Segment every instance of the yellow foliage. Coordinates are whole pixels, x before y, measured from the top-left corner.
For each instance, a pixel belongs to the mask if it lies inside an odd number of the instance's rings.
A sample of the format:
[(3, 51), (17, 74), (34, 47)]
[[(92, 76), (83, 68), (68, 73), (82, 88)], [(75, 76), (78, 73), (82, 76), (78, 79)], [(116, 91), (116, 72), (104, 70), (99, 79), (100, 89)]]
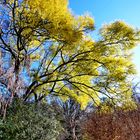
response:
[(36, 40), (32, 40), (29, 45), (30, 48), (37, 47), (41, 45), (40, 41)]
[[(20, 56), (20, 60), (25, 61), (24, 54), (29, 56), (31, 62), (41, 63), (41, 68), (37, 71), (38, 75), (36, 78), (29, 77), (34, 80), (36, 84), (34, 87), (38, 93), (42, 92), (48, 95), (52, 87), (60, 97), (65, 98), (62, 100), (67, 100), (67, 97), (71, 97), (81, 104), (81, 108), (84, 108), (89, 102), (94, 100), (97, 106), (100, 104), (100, 94), (121, 94), (126, 97), (130, 97), (132, 92), (130, 91), (126, 94), (125, 92), (128, 88), (129, 83), (128, 76), (135, 74), (134, 64), (131, 61), (131, 49), (137, 45), (137, 41), (139, 38), (138, 32), (128, 25), (121, 21), (117, 21), (102, 27), (99, 34), (100, 36), (99, 40), (95, 41), (86, 32), (94, 29), (94, 19), (88, 15), (76, 16), (71, 13), (68, 7), (68, 0), (24, 0), (22, 1), (17, 1), (15, 9), (15, 14), (13, 19), (14, 25), (17, 30), (13, 34), (18, 34), (16, 39), (10, 38), (9, 41), (15, 55)], [(12, 6), (13, 0), (10, 0), (11, 7)], [(38, 84), (43, 84), (40, 86), (36, 85)], [(22, 64), (26, 64), (23, 61)], [(108, 108), (104, 109), (108, 111)]]

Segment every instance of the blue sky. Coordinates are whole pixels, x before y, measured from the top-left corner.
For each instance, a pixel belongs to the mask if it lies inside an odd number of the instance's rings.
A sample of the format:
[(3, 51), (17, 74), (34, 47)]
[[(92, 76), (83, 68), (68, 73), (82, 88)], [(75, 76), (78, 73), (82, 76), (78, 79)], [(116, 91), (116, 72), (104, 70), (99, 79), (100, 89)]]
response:
[[(93, 17), (95, 21), (95, 25), (96, 29), (98, 29), (105, 23), (109, 23), (116, 20), (122, 20), (124, 21), (135, 28), (140, 28), (140, 0), (70, 0), (69, 2), (69, 6), (74, 14), (82, 15), (83, 14), (88, 12)], [(134, 50), (134, 55), (133, 60), (136, 66), (138, 72), (139, 78), (140, 76), (140, 46), (139, 46), (135, 49)]]

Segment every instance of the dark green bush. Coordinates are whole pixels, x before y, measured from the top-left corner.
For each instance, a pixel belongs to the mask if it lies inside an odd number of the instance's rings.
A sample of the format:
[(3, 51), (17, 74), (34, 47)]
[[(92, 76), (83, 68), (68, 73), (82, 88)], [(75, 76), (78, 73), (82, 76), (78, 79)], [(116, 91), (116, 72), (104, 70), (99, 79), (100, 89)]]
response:
[(61, 133), (62, 129), (61, 125), (57, 117), (57, 116), (53, 110), (50, 106), (45, 104), (40, 105), (30, 104), (24, 104), (20, 102), (17, 102), (13, 104), (11, 108), (8, 109), (7, 113), (7, 117), (5, 121), (0, 120), (0, 140), (56, 140), (60, 133)]

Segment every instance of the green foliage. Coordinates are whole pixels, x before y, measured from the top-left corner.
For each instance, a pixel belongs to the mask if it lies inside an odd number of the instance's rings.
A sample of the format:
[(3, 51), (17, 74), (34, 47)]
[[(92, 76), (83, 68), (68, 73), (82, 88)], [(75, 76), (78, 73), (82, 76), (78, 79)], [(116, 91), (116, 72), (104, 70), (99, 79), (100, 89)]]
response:
[(36, 106), (32, 104), (15, 103), (17, 104), (15, 105), (13, 105), (8, 111), (8, 116), (5, 122), (0, 121), (0, 139), (3, 140), (39, 140), (37, 139), (44, 140), (56, 140), (62, 130), (62, 128), (59, 121), (56, 119), (56, 115), (50, 106), (44, 105)]

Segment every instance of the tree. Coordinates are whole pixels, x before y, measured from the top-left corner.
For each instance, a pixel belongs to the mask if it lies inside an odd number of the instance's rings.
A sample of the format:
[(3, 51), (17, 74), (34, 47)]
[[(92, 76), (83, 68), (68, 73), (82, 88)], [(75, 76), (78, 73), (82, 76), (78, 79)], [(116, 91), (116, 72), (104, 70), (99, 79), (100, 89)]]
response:
[(78, 103), (74, 100), (73, 99), (69, 99), (66, 101), (65, 102), (60, 99), (56, 98), (58, 99), (55, 98), (51, 103), (51, 105), (54, 107), (55, 113), (56, 111), (58, 115), (59, 113), (60, 118), (61, 122), (60, 120), (62, 127), (63, 125), (64, 130), (63, 134), (62, 132), (59, 139), (62, 140), (62, 139), (65, 140), (81, 140), (83, 136), (82, 134), (81, 127), (81, 121), (83, 121), (87, 116), (87, 110), (88, 106), (86, 109), (82, 110), (81, 111), (80, 104)]
[[(68, 8), (68, 0), (49, 0), (45, 1), (37, 0), (10, 0), (5, 3), (1, 2), (1, 21), (0, 46), (1, 50), (6, 52), (9, 56), (10, 65), (13, 66), (14, 82), (13, 87), (16, 87), (18, 82), (21, 80), (26, 83), (22, 90), (16, 91), (12, 91), (11, 94), (15, 97), (23, 97), (24, 101), (30, 100), (38, 102), (44, 99), (49, 95), (58, 96), (64, 100), (66, 100), (70, 97), (80, 103), (82, 109), (86, 106), (88, 102), (93, 101), (97, 106), (100, 102), (100, 95), (103, 94), (109, 97), (116, 96), (125, 98), (129, 98), (131, 94), (129, 76), (135, 73), (134, 67), (131, 61), (131, 49), (135, 47), (139, 41), (139, 30), (136, 30), (121, 21), (117, 21), (108, 25), (102, 27), (99, 33), (100, 37), (96, 42), (90, 36), (89, 32), (94, 29), (94, 21), (89, 15), (81, 16), (76, 16), (72, 14)], [(3, 25), (4, 22), (7, 26)], [(7, 22), (3, 21), (7, 20)]]

